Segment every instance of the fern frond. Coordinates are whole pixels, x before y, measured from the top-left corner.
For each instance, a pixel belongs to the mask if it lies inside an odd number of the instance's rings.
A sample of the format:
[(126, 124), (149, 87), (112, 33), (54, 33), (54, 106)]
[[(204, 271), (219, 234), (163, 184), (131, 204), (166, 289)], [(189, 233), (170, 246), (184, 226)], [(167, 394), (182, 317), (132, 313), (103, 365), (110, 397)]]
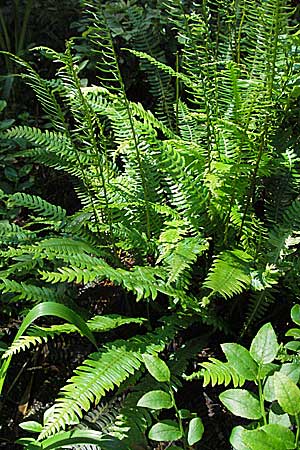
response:
[(190, 375), (185, 377), (189, 381), (196, 379), (203, 379), (203, 385), (204, 387), (210, 384), (213, 386), (218, 385), (222, 385), (226, 386), (232, 382), (235, 387), (243, 386), (245, 379), (241, 376), (226, 362), (222, 362), (214, 358), (209, 358), (209, 361), (200, 364), (203, 369)]
[(49, 119), (56, 130), (61, 131), (66, 131), (66, 126), (63, 113), (61, 108), (52, 90), (48, 85), (47, 81), (41, 78), (37, 72), (26, 62), (17, 56), (7, 53), (8, 56), (12, 59), (19, 65), (25, 69), (22, 75), (28, 85), (32, 87), (45, 112), (49, 115)]
[(16, 193), (9, 196), (8, 206), (17, 206), (26, 208), (31, 209), (37, 212), (41, 215), (45, 217), (49, 217), (55, 220), (64, 221), (66, 217), (66, 211), (59, 206), (50, 204), (50, 203), (37, 196), (24, 193)]
[(208, 249), (208, 242), (205, 240), (197, 237), (195, 238), (186, 238), (180, 241), (171, 249), (169, 249), (168, 253), (163, 260), (164, 264), (167, 268), (168, 272), (168, 276), (167, 283), (171, 284), (181, 279), (181, 283), (183, 280), (183, 272), (188, 271), (196, 260), (198, 256)]
[(14, 300), (21, 300), (25, 299), (33, 302), (50, 301), (58, 301), (58, 295), (54, 289), (43, 287), (41, 287), (23, 282), (18, 283), (17, 281), (11, 280), (4, 278), (0, 283), (0, 290), (4, 293), (10, 293), (14, 294)]
[(4, 221), (0, 221), (0, 240), (1, 244), (19, 244), (28, 243), (32, 241), (36, 238), (36, 234), (33, 232), (25, 229), (17, 225), (18, 224), (11, 223), (7, 220), (2, 220)]
[(252, 261), (252, 257), (249, 255), (239, 250), (234, 250), (221, 253), (214, 262), (206, 279), (202, 285), (212, 290), (212, 293), (218, 293), (224, 297), (231, 297), (235, 294), (238, 294), (250, 286), (251, 279), (250, 276), (250, 265)]
[[(28, 335), (23, 335), (11, 345), (7, 351), (2, 356), (2, 358), (7, 358), (19, 352), (27, 350), (32, 347), (47, 341), (62, 333), (75, 333), (79, 331), (74, 325), (66, 323), (67, 324), (53, 325), (49, 327), (32, 326), (27, 331)], [(145, 319), (139, 318), (121, 317), (123, 316), (114, 315), (100, 316), (98, 315), (87, 321), (87, 325), (92, 332), (106, 332), (117, 328), (124, 325), (133, 323), (141, 325), (145, 322)]]
[(156, 353), (162, 351), (166, 344), (174, 335), (178, 326), (178, 319), (152, 333), (149, 333), (144, 336), (136, 336), (126, 341), (119, 340), (104, 346), (102, 351), (91, 354), (87, 360), (79, 367), (75, 370), (75, 374), (61, 391), (60, 396), (51, 411), (40, 437), (42, 439), (56, 432), (68, 424), (76, 422), (82, 417), (82, 411), (88, 411), (92, 403), (97, 404), (106, 393), (118, 386), (142, 366), (142, 353)]

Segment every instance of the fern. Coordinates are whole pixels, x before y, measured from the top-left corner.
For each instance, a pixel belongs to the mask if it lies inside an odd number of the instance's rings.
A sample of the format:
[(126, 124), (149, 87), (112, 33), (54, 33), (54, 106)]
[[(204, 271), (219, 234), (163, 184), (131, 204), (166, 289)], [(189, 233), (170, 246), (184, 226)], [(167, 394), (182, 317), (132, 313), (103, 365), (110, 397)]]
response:
[(204, 387), (210, 384), (213, 386), (218, 385), (222, 385), (226, 386), (232, 382), (234, 387), (243, 386), (245, 379), (238, 374), (227, 362), (222, 362), (214, 358), (209, 358), (209, 361), (200, 364), (203, 369), (190, 375), (185, 377), (189, 382), (195, 379), (203, 379), (203, 385)]
[[(43, 327), (33, 326), (27, 331), (29, 335), (23, 335), (17, 340), (9, 348), (2, 356), (2, 358), (7, 358), (15, 354), (47, 341), (62, 333), (74, 333), (79, 331), (73, 324), (63, 324), (61, 325), (53, 325), (49, 327)], [(106, 332), (127, 324), (133, 323), (140, 324), (144, 323), (144, 319), (134, 318), (130, 318), (114, 315), (96, 316), (87, 321), (87, 325), (92, 332)]]
[(63, 221), (66, 215), (66, 211), (61, 208), (60, 206), (56, 206), (49, 203), (37, 196), (21, 193), (16, 193), (9, 197), (9, 205), (22, 207), (34, 210), (40, 214), (45, 217), (49, 217), (55, 220)]
[(82, 411), (88, 411), (92, 403), (98, 403), (107, 391), (113, 390), (117, 386), (142, 367), (142, 353), (156, 353), (162, 351), (166, 344), (175, 333), (178, 326), (176, 322), (170, 323), (153, 333), (149, 333), (144, 336), (136, 336), (126, 341), (119, 340), (103, 346), (102, 351), (90, 355), (83, 365), (76, 369), (75, 374), (69, 381), (67, 385), (61, 390), (61, 394), (54, 406), (41, 434), (40, 439), (56, 432), (68, 424), (76, 422), (82, 417)]
[(222, 253), (214, 262), (209, 274), (203, 285), (212, 290), (211, 294), (218, 293), (224, 297), (231, 297), (235, 294), (238, 294), (250, 286), (250, 269), (249, 265), (252, 260), (251, 256), (238, 250)]

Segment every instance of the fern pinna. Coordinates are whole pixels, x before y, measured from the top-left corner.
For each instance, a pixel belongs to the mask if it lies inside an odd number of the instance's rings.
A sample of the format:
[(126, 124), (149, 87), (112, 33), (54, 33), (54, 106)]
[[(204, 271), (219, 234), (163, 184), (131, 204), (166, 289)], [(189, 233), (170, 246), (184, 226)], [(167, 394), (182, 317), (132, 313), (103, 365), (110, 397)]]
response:
[[(153, 112), (128, 98), (109, 24), (99, 1), (83, 1), (88, 17), (89, 29), (86, 35), (98, 61), (99, 84), (83, 87), (80, 78), (80, 59), (74, 52), (74, 41), (68, 42), (65, 54), (44, 47), (38, 50), (59, 65), (55, 80), (45, 80), (28, 64), (18, 57), (10, 56), (21, 66), (23, 79), (32, 87), (52, 125), (51, 131), (27, 126), (16, 126), (2, 133), (6, 139), (26, 139), (29, 147), (22, 153), (32, 160), (69, 174), (82, 207), (72, 215), (35, 195), (0, 192), (1, 203), (7, 211), (16, 210), (26, 212), (25, 224), (7, 220), (7, 214), (0, 223), (1, 249), (1, 290), (5, 304), (16, 301), (25, 309), (27, 305), (45, 300), (66, 302), (75, 300), (79, 287), (108, 280), (130, 292), (132, 300), (145, 300), (148, 308), (167, 299), (169, 309), (174, 316), (183, 311), (213, 326), (222, 326), (222, 319), (215, 313), (214, 300), (235, 298), (232, 309), (244, 293), (248, 308), (244, 331), (265, 313), (267, 305), (276, 299), (275, 285), (283, 284), (290, 288), (290, 280), (299, 275), (299, 263), (294, 254), (299, 242), (298, 199), (299, 187), (297, 142), (290, 138), (291, 148), (285, 147), (277, 138), (289, 124), (289, 113), (297, 100), (295, 90), (299, 60), (297, 35), (289, 25), (292, 12), (285, 0), (245, 1), (240, 4), (195, 1), (189, 12), (180, 0), (164, 1), (161, 13), (166, 16), (177, 40), (175, 68), (168, 65), (153, 43), (148, 54), (144, 46), (141, 9), (129, 1), (128, 18), (137, 31), (134, 38), (136, 49), (124, 49), (140, 61), (141, 69), (147, 72), (153, 96), (157, 96)], [(90, 356), (62, 391), (41, 435), (45, 437), (76, 420), (107, 392), (118, 386), (142, 367), (141, 353), (162, 351), (167, 340), (165, 335), (159, 343), (154, 332), (144, 336), (105, 345), (101, 351)], [(214, 374), (225, 382), (231, 378), (240, 383), (228, 368), (212, 360), (205, 373)], [(284, 195), (277, 197), (274, 180), (286, 180)], [(32, 334), (23, 344), (37, 342)]]

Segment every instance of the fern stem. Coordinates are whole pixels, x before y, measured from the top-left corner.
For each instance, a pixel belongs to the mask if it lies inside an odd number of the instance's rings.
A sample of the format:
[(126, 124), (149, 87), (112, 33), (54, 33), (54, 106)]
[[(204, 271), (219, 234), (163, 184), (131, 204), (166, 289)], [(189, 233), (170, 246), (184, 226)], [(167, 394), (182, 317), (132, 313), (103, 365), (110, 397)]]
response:
[(236, 52), (236, 60), (239, 65), (241, 61), (241, 37), (243, 24), (245, 19), (246, 11), (245, 5), (245, 1), (243, 1), (243, 10), (242, 15), (239, 26), (238, 31), (237, 41)]
[[(109, 223), (111, 239), (113, 243), (114, 240), (113, 237), (112, 225), (108, 211), (109, 211), (109, 204), (107, 194), (106, 186), (106, 182), (102, 168), (97, 140), (95, 134), (93, 125), (92, 114), (89, 106), (82, 92), (79, 78), (76, 71), (74, 66), (73, 61), (71, 54), (71, 44), (69, 41), (67, 44), (67, 53), (68, 57), (69, 67), (71, 71), (72, 78), (75, 83), (76, 89), (80, 99), (81, 104), (83, 108), (84, 115), (87, 122), (88, 131), (91, 143), (94, 151), (98, 159), (98, 164), (97, 168), (99, 173), (103, 190), (105, 205)], [(95, 213), (96, 211), (95, 204), (93, 205)], [(96, 220), (99, 220), (97, 214), (96, 214)]]
[(142, 160), (138, 144), (139, 144), (134, 125), (130, 106), (129, 101), (127, 97), (125, 88), (119, 65), (118, 60), (113, 41), (110, 30), (107, 24), (107, 20), (103, 11), (103, 7), (100, 4), (101, 15), (103, 20), (106, 27), (108, 37), (109, 41), (110, 47), (113, 53), (118, 79), (121, 89), (125, 106), (126, 109), (134, 143), (136, 153), (137, 161), (140, 173), (145, 203), (146, 227), (146, 234), (149, 240), (151, 236), (150, 206), (149, 205), (146, 179), (142, 163)]
[[(176, 98), (176, 104), (175, 123), (175, 128), (177, 135), (179, 132), (179, 90), (180, 88), (179, 79), (177, 76), (176, 78), (175, 92)], [(176, 71), (178, 74), (179, 70), (179, 53), (177, 50), (176, 55)]]
[(255, 191), (257, 176), (261, 160), (263, 155), (268, 129), (269, 118), (270, 117), (266, 116), (265, 120), (262, 134), (258, 153), (251, 179), (250, 183), (250, 187), (247, 195), (245, 207), (241, 225), (238, 234), (237, 240), (239, 241), (242, 235), (243, 229), (250, 206), (251, 201), (254, 202)]

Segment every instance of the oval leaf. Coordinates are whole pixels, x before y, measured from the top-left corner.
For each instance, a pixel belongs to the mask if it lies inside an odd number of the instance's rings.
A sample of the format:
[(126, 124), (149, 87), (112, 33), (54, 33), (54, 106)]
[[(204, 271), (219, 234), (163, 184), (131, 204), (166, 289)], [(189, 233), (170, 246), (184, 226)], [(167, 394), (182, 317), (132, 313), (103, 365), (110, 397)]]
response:
[(194, 445), (195, 443), (201, 440), (204, 431), (204, 427), (201, 419), (197, 417), (195, 417), (190, 421), (188, 431), (188, 435), (187, 439), (190, 446)]
[(295, 438), (293, 433), (289, 429), (277, 424), (268, 424), (258, 429), (251, 431), (249, 431), (243, 435), (243, 439), (245, 444), (249, 446), (251, 450), (289, 450), (295, 448)]
[(172, 407), (173, 405), (172, 399), (170, 395), (168, 393), (161, 390), (153, 390), (143, 395), (139, 401), (138, 400), (137, 406), (157, 410), (164, 409), (168, 409)]
[(287, 428), (291, 427), (291, 422), (288, 414), (283, 412), (281, 408), (278, 404), (277, 402), (273, 404), (269, 412), (269, 424), (276, 424), (281, 425)]
[[(112, 448), (112, 443), (113, 439), (108, 436), (103, 435), (103, 433), (93, 430), (89, 429), (85, 430), (76, 430), (59, 432), (43, 441), (42, 446), (43, 450), (48, 450), (61, 449), (67, 447), (65, 446), (71, 447), (78, 444), (93, 444), (100, 448)], [(117, 446), (118, 450), (124, 450), (126, 449), (125, 445), (119, 440)]]
[(243, 417), (249, 419), (258, 419), (262, 417), (259, 400), (251, 393), (246, 390), (242, 389), (230, 389), (222, 393), (221, 393), (219, 397), (221, 401), (228, 409), (230, 411), (237, 416)]
[(297, 323), (295, 324), (300, 325), (300, 305), (298, 304), (295, 304), (291, 310), (291, 317), (294, 323)]
[(158, 357), (158, 356), (145, 353), (145, 354), (141, 355), (143, 356), (143, 360), (147, 369), (149, 372), (157, 381), (162, 382), (166, 382), (170, 381), (170, 371), (166, 363)]
[(157, 441), (175, 441), (181, 438), (182, 434), (177, 423), (173, 421), (169, 420), (165, 420), (160, 422), (156, 424), (150, 429), (149, 434), (149, 439)]
[(257, 378), (258, 370), (258, 366), (247, 349), (242, 346), (238, 344), (232, 343), (222, 344), (221, 346), (224, 353), (227, 359), (229, 364), (234, 368), (239, 375), (243, 377), (247, 380), (254, 380)]
[(292, 328), (287, 331), (285, 335), (289, 337), (293, 337), (295, 339), (300, 339), (300, 329), (298, 328)]
[(277, 400), (282, 409), (289, 414), (294, 415), (298, 414), (300, 411), (300, 390), (298, 387), (287, 375), (278, 372), (274, 374), (274, 385), (276, 397)]
[(294, 362), (292, 363), (287, 363), (283, 364), (279, 372), (289, 377), (293, 382), (297, 384), (299, 380), (300, 374), (300, 367), (299, 363)]
[(19, 424), (20, 428), (25, 429), (23, 430), (39, 433), (42, 431), (43, 427), (41, 424), (35, 421), (27, 421)]
[(279, 347), (276, 335), (271, 323), (268, 323), (262, 326), (252, 341), (250, 349), (250, 353), (254, 360), (260, 365), (270, 363), (274, 360), (277, 354)]
[(235, 450), (251, 450), (251, 448), (244, 443), (244, 438), (245, 432), (246, 434), (248, 430), (244, 429), (242, 426), (238, 426), (234, 428), (233, 429), (229, 439), (231, 444)]

